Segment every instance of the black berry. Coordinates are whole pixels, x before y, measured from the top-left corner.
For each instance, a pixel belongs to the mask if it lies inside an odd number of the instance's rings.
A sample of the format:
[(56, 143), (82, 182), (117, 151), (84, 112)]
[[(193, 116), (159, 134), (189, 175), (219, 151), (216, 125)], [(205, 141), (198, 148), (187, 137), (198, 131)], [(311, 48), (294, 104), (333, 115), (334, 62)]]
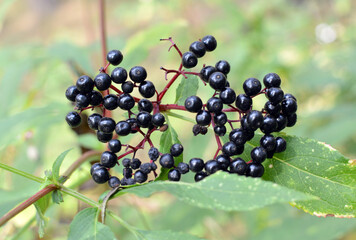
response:
[(116, 123), (115, 122), (112, 118), (104, 117), (102, 118), (101, 118), (98, 124), (98, 130), (103, 132), (106, 133), (110, 133), (114, 131)]
[(215, 38), (213, 36), (209, 35), (206, 36), (202, 38), (202, 42), (204, 43), (206, 50), (207, 51), (209, 52), (215, 50), (217, 46), (217, 42)]
[(170, 152), (173, 157), (177, 157), (177, 156), (181, 155), (184, 149), (182, 145), (178, 143), (176, 143), (172, 145), (170, 149)]
[(218, 113), (220, 113), (223, 108), (223, 104), (222, 100), (216, 97), (211, 97), (213, 98), (210, 98), (207, 102), (206, 106), (209, 112)]
[(144, 173), (140, 170), (139, 170), (135, 172), (134, 177), (135, 181), (139, 183), (142, 183), (146, 181), (148, 177), (146, 173)]
[(92, 177), (95, 182), (99, 184), (102, 184), (108, 181), (110, 177), (108, 170), (105, 168), (99, 168), (95, 169), (92, 173)]
[(272, 88), (267, 89), (266, 94), (270, 102), (275, 105), (279, 103), (283, 100), (284, 93), (280, 88), (274, 87), (270, 87)]
[(244, 94), (240, 94), (236, 97), (236, 101), (235, 104), (238, 109), (244, 112), (248, 111), (251, 108), (252, 104), (252, 99), (248, 96)]
[(99, 73), (94, 79), (95, 86), (98, 90), (102, 91), (106, 90), (110, 87), (111, 83), (111, 79), (109, 75), (105, 73)]
[(194, 179), (197, 183), (198, 182), (202, 180), (209, 175), (205, 172), (201, 171), (199, 173), (198, 171), (195, 175)]
[(141, 95), (145, 98), (150, 98), (154, 96), (156, 89), (155, 91), (155, 87), (154, 84), (150, 81), (143, 81), (139, 86), (139, 91)]
[(113, 110), (117, 108), (118, 106), (118, 98), (117, 96), (113, 94), (108, 94), (110, 95), (106, 95), (103, 99), (103, 104), (105, 108), (105, 109), (109, 110)]
[(248, 78), (243, 84), (243, 88), (247, 96), (253, 96), (259, 93), (261, 89), (261, 84), (259, 80), (255, 78)]
[(132, 158), (130, 161), (130, 167), (135, 170), (136, 169), (138, 169), (140, 167), (141, 163), (141, 161), (137, 158)]
[(220, 169), (226, 171), (230, 164), (230, 160), (229, 156), (222, 154), (220, 155), (218, 155), (215, 160), (216, 160), (216, 161), (219, 165)]
[(141, 66), (136, 66), (132, 68), (131, 67), (129, 74), (130, 79), (133, 81), (137, 83), (140, 83), (144, 81), (147, 77), (147, 73), (145, 68)]
[(141, 127), (145, 128), (149, 127), (149, 126), (151, 122), (152, 117), (150, 113), (143, 111), (142, 111), (138, 113), (136, 118), (137, 120), (138, 125)]
[(159, 156), (159, 152), (157, 148), (153, 147), (152, 146), (148, 152), (148, 155), (151, 160), (155, 161), (157, 160)]
[(108, 181), (108, 183), (111, 188), (115, 188), (120, 186), (121, 182), (120, 179), (114, 176), (111, 176)]
[(263, 80), (263, 82), (266, 88), (277, 87), (277, 88), (280, 87), (281, 81), (280, 76), (275, 73), (270, 73), (266, 75), (265, 76)]
[(189, 165), (187, 163), (181, 162), (177, 165), (176, 169), (182, 174), (185, 174), (189, 172)]
[(71, 86), (69, 87), (68, 87), (65, 93), (66, 98), (71, 101), (73, 102), (75, 101), (75, 97), (79, 94), (79, 91), (76, 86)]
[[(226, 88), (222, 91), (220, 92), (219, 96), (223, 103), (226, 104), (231, 104), (235, 102), (236, 98), (236, 94), (234, 90), (228, 87)], [(251, 99), (251, 103), (252, 105), (252, 101)]]
[(127, 78), (127, 72), (124, 68), (120, 67), (118, 67), (114, 69), (111, 73), (111, 78), (113, 82), (120, 84), (125, 82)]
[(274, 150), (276, 146), (276, 138), (275, 140), (274, 136), (270, 135), (265, 135), (261, 137), (260, 142), (260, 146), (264, 148), (267, 152), (270, 152)]
[(65, 119), (69, 126), (73, 128), (78, 127), (81, 123), (81, 117), (77, 112), (73, 111), (67, 114)]
[(263, 165), (262, 165), (258, 163), (251, 163), (247, 165), (246, 172), (246, 176), (257, 177), (262, 177), (263, 173), (264, 173), (264, 169)]
[(120, 136), (124, 136), (128, 135), (131, 131), (131, 126), (128, 122), (124, 121), (121, 121), (117, 123), (115, 128), (115, 132)]
[(151, 121), (154, 126), (160, 127), (164, 125), (165, 119), (164, 115), (160, 113), (155, 113), (157, 114), (152, 115), (152, 117)]
[(124, 81), (126, 82), (122, 83), (121, 88), (124, 93), (131, 93), (133, 91), (134, 87), (134, 86), (133, 82), (129, 81)]
[(184, 68), (192, 68), (196, 66), (198, 62), (197, 56), (192, 52), (185, 52), (182, 56), (182, 64)]
[(247, 163), (241, 158), (236, 158), (230, 163), (229, 168), (231, 173), (236, 173), (240, 175), (244, 175), (246, 172), (247, 167)]
[(179, 181), (181, 176), (181, 173), (176, 169), (171, 169), (168, 173), (168, 180), (173, 181)]
[(106, 143), (112, 139), (113, 135), (113, 133), (105, 133), (101, 131), (97, 131), (97, 139), (101, 142)]
[(197, 96), (190, 96), (185, 100), (185, 104), (184, 104), (187, 111), (192, 112), (199, 112), (201, 110), (203, 103), (202, 105), (202, 100)]
[(206, 162), (205, 165), (205, 170), (208, 174), (212, 174), (218, 171), (219, 169), (220, 171), (220, 166), (218, 162), (215, 160), (210, 160)]
[(106, 151), (102, 153), (100, 161), (101, 161), (101, 163), (104, 167), (111, 168), (115, 166), (117, 162), (117, 157), (115, 153), (108, 151)]
[(223, 73), (223, 74), (227, 75), (230, 71), (230, 65), (227, 61), (223, 60), (221, 60), (217, 62), (215, 66), (216, 70)]
[(108, 147), (111, 152), (116, 153), (120, 151), (122, 146), (121, 142), (119, 142), (121, 141), (117, 139), (113, 139), (108, 142)]
[(124, 110), (129, 110), (133, 108), (135, 104), (135, 100), (134, 99), (131, 95), (127, 93), (122, 93), (118, 98), (118, 99), (117, 103), (120, 108)]
[(174, 165), (174, 159), (171, 154), (163, 154), (160, 158), (159, 163), (160, 161), (160, 165), (164, 168), (172, 168)]
[(205, 126), (210, 124), (211, 120), (211, 115), (208, 111), (204, 110), (200, 110), (197, 114), (196, 116), (196, 120), (197, 124), (199, 124), (201, 126)]
[(140, 99), (138, 103), (138, 110), (141, 111), (152, 112), (153, 108), (153, 105), (151, 101), (147, 99)]
[(216, 72), (216, 69), (212, 66), (206, 66), (202, 68), (200, 72), (200, 77), (204, 82), (208, 82), (209, 78), (212, 73)]
[(118, 50), (112, 50), (110, 51), (109, 51), (106, 58), (109, 63), (115, 66), (120, 64), (122, 62), (123, 58), (123, 57), (122, 53)]
[(285, 140), (286, 139), (284, 139), (281, 137), (277, 137), (276, 140), (276, 145), (275, 152), (277, 153), (282, 152), (286, 150), (286, 146), (287, 144)]
[(223, 90), (226, 86), (226, 78), (224, 74), (220, 72), (215, 72), (211, 74), (209, 78), (209, 85), (214, 89), (218, 91), (219, 91)]
[(266, 150), (262, 147), (255, 147), (255, 148), (251, 150), (251, 158), (254, 163), (261, 163), (266, 159), (267, 155), (267, 154)]
[(206, 49), (204, 43), (203, 43), (199, 41), (196, 41), (192, 43), (189, 48), (189, 51), (195, 54), (196, 57), (199, 58), (204, 56), (206, 52)]
[(94, 84), (94, 82), (89, 76), (83, 75), (80, 77), (79, 77), (76, 83), (76, 86), (77, 88), (82, 94), (89, 93), (93, 90)]
[(190, 158), (189, 165), (189, 169), (193, 172), (199, 172), (203, 170), (204, 166), (204, 161), (202, 159), (198, 158), (192, 158), (191, 160)]

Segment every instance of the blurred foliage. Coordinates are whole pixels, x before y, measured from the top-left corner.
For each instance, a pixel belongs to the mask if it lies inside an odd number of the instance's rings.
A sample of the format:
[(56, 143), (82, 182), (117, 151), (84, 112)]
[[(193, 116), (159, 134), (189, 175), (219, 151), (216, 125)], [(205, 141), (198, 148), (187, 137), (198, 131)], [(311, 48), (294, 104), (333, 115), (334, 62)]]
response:
[[(332, 145), (350, 157), (356, 157), (356, 125), (354, 121), (356, 114), (356, 67), (356, 50), (355, 19), (356, 3), (351, 0), (320, 1), (290, 0), (251, 1), (235, 0), (190, 1), (128, 0), (122, 1), (106, 0), (108, 47), (120, 49), (124, 52), (123, 66), (129, 68), (135, 65), (144, 65), (148, 70), (149, 77), (161, 90), (165, 81), (160, 66), (170, 68), (179, 64), (179, 59), (174, 51), (167, 53), (168, 43), (158, 39), (172, 36), (182, 50), (187, 50), (190, 43), (210, 33), (218, 39), (218, 49), (204, 58), (205, 64), (213, 64), (222, 58), (231, 62), (232, 70), (229, 80), (233, 88), (240, 92), (242, 83), (248, 77), (262, 78), (267, 72), (276, 72), (281, 75), (283, 88), (297, 96), (299, 123), (286, 133), (318, 139)], [(63, 164), (63, 170), (80, 155), (79, 143), (100, 150), (88, 135), (79, 137), (64, 123), (64, 117), (71, 107), (64, 95), (65, 89), (74, 82), (79, 74), (85, 73), (93, 76), (101, 66), (97, 1), (74, 0), (70, 1), (49, 0), (2, 0), (0, 7), (0, 161), (41, 177), (45, 169), (50, 169), (56, 157), (64, 150), (75, 147)], [(128, 195), (110, 202), (110, 207), (132, 224), (143, 229), (184, 231), (209, 239), (269, 239), (278, 235), (282, 239), (356, 239), (355, 221), (345, 219), (319, 218), (307, 215), (288, 206), (280, 205), (243, 213), (233, 212), (229, 213), (196, 208), (177, 201), (168, 194), (157, 194), (147, 200)], [(18, 203), (33, 194), (40, 186), (22, 178), (0, 170), (0, 215), (4, 214)], [(50, 207), (46, 214), (48, 221), (44, 239), (65, 239), (73, 216), (85, 206), (67, 196), (60, 206)], [(38, 235), (34, 217), (36, 213), (34, 206), (12, 219), (0, 232), (10, 239), (37, 239)], [(198, 155), (206, 158), (211, 155), (206, 149), (215, 149), (213, 138), (199, 136), (192, 138), (189, 130), (178, 134), (185, 147), (185, 159)], [(106, 186), (95, 186), (90, 179), (78, 189), (95, 200), (106, 190)], [(86, 164), (73, 175), (68, 184), (82, 183), (88, 178), (89, 164)], [(113, 222), (113, 232), (122, 239), (131, 239), (128, 232)], [(174, 126), (191, 128), (193, 124), (171, 118)], [(175, 101), (175, 84), (168, 93), (170, 101)], [(201, 85), (198, 92), (205, 94)], [(125, 137), (123, 141), (135, 141)]]

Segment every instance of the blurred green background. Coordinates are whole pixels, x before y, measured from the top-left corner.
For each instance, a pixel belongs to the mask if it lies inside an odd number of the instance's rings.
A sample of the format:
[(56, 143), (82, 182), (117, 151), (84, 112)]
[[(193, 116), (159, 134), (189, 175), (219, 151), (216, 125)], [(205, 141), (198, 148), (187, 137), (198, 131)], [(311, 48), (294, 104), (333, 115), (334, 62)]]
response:
[[(199, 67), (204, 63), (211, 65), (222, 59), (228, 60), (232, 67), (229, 79), (231, 86), (241, 93), (243, 81), (249, 77), (263, 78), (266, 73), (273, 72), (280, 74), (284, 91), (292, 93), (298, 98), (298, 122), (296, 126), (285, 131), (289, 134), (313, 138), (330, 144), (350, 158), (356, 157), (356, 83), (356, 2), (352, 0), (324, 1), (289, 0), (251, 1), (237, 0), (181, 1), (135, 0), (118, 1), (106, 0), (106, 13), (108, 40), (108, 49), (121, 49), (124, 55), (122, 66), (129, 68), (136, 65), (143, 65), (148, 71), (148, 77), (161, 90), (165, 84), (164, 75), (159, 67), (176, 68), (179, 63), (179, 56), (173, 51), (167, 52), (170, 43), (158, 41), (171, 35), (182, 51), (187, 51), (190, 43), (208, 34), (215, 35), (219, 48), (199, 61)], [(71, 0), (0, 0), (0, 162), (43, 177), (44, 170), (49, 169), (57, 156), (66, 149), (74, 148), (63, 163), (63, 170), (81, 154), (80, 145), (101, 150), (104, 146), (94, 141), (94, 137), (89, 135), (79, 136), (66, 125), (64, 118), (71, 106), (64, 96), (65, 89), (76, 81), (78, 70), (94, 77), (102, 65), (99, 37), (99, 1)], [(287, 205), (273, 206), (256, 211), (238, 213), (207, 210), (193, 207), (180, 202), (168, 194), (161, 193), (146, 199), (130, 196), (124, 196), (110, 202), (110, 208), (116, 211), (125, 220), (142, 229), (183, 231), (209, 239), (356, 239), (355, 220), (313, 217)], [(0, 215), (4, 214), (17, 204), (37, 191), (39, 185), (0, 169)], [(64, 203), (50, 208), (46, 215), (49, 219), (44, 239), (65, 239), (74, 213), (87, 206), (67, 196)], [(215, 149), (214, 137), (193, 137), (190, 131), (180, 130), (192, 128), (191, 123), (171, 119), (185, 148), (185, 159), (194, 156), (211, 157), (211, 153), (205, 149)], [(7, 239), (38, 239), (34, 207), (30, 207), (1, 229), (1, 236)], [(88, 172), (90, 167), (89, 163), (78, 169), (68, 184), (80, 185), (79, 191), (96, 200), (108, 186), (97, 186), (89, 179)], [(109, 223), (120, 239), (130, 239), (131, 235), (116, 223)], [(166, 99), (174, 100), (176, 83)], [(200, 94), (205, 95), (205, 90), (200, 82)], [(122, 140), (134, 143), (136, 138)], [(115, 113), (118, 120), (121, 113)], [(159, 135), (154, 140), (158, 143)]]

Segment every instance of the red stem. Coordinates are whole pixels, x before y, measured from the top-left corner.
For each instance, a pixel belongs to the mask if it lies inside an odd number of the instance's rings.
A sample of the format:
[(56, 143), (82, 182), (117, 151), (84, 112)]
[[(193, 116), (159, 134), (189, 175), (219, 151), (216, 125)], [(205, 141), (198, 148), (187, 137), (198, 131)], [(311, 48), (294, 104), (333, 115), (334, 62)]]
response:
[(180, 74), (179, 72), (175, 74), (172, 78), (167, 84), (160, 94), (159, 93), (158, 101), (160, 102), (165, 94), (169, 88), (174, 82), (178, 77)]
[[(214, 133), (215, 138), (218, 146), (218, 148), (215, 154), (213, 159), (215, 159), (217, 156), (219, 152), (222, 148), (221, 140), (220, 139), (218, 135)], [(213, 128), (215, 127), (215, 124), (213, 120), (213, 113), (212, 115), (211, 113), (212, 117), (211, 123)]]

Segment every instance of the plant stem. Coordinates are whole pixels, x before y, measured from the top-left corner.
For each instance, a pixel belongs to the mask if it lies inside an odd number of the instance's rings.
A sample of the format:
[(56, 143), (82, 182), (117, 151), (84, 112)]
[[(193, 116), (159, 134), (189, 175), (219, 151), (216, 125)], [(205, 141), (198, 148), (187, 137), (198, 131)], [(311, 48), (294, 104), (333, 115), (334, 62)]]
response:
[(0, 168), (11, 172), (24, 177), (37, 182), (42, 183), (44, 182), (44, 179), (42, 178), (37, 177), (33, 175), (17, 169), (2, 163), (0, 163)]
[(99, 0), (99, 10), (100, 28), (100, 34), (101, 44), (102, 54), (103, 66), (107, 65), (106, 64), (106, 60), (107, 46), (106, 37), (105, 18), (105, 0)]
[(35, 194), (7, 213), (2, 217), (0, 219), (0, 226), (4, 225), (4, 224), (12, 218), (16, 216), (16, 215), (24, 210), (28, 207), (33, 204), (38, 200), (49, 193), (58, 188), (56, 185), (52, 184), (51, 184), (42, 189)]
[(100, 204), (93, 200), (78, 192), (69, 188), (62, 186), (61, 185), (60, 191), (69, 195), (90, 205), (94, 207), (100, 208)]
[(173, 113), (175, 112), (168, 111), (165, 113), (169, 116), (170, 116), (180, 119), (190, 122), (194, 124), (196, 124), (195, 120), (189, 118), (179, 114)]

